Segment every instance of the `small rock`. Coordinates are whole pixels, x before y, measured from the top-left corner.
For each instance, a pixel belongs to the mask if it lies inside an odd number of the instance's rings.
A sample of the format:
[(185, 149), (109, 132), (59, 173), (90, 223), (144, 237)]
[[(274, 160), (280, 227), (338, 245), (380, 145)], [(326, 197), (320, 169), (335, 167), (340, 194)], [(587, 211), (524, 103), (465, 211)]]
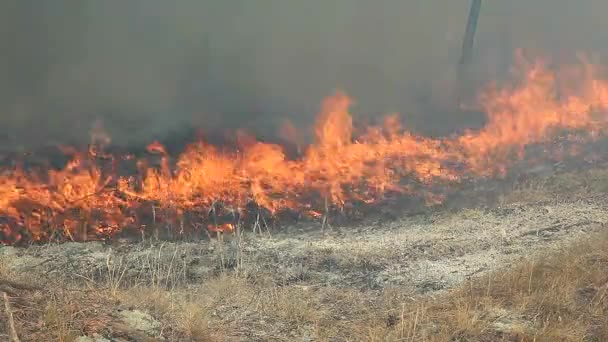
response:
[(8, 246), (0, 245), (0, 256), (11, 257), (17, 257), (19, 253), (17, 248), (12, 246)]
[(90, 337), (88, 336), (81, 336), (77, 338), (76, 338), (75, 342), (110, 342), (112, 341), (98, 334), (94, 334), (94, 335)]
[(161, 327), (161, 324), (149, 314), (138, 310), (130, 310), (121, 312), (122, 321), (127, 325), (136, 330), (141, 331), (149, 335), (153, 335), (159, 332)]

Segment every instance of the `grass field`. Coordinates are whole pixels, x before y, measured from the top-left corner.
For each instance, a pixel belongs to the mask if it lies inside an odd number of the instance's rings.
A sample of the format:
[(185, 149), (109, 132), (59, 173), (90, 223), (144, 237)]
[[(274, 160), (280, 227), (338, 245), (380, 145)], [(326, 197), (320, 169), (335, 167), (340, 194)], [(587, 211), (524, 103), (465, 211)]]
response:
[(455, 209), (440, 208), (431, 212), (389, 220), (373, 220), (324, 235), (309, 227), (293, 227), (269, 236), (244, 235), (219, 241), (134, 243), (107, 245), (95, 242), (37, 246), (26, 248), (0, 247), (0, 290), (4, 304), (0, 306), (0, 340), (45, 341), (443, 341), (608, 341), (608, 234), (604, 226), (608, 219), (608, 174), (599, 169), (523, 181), (484, 205)]

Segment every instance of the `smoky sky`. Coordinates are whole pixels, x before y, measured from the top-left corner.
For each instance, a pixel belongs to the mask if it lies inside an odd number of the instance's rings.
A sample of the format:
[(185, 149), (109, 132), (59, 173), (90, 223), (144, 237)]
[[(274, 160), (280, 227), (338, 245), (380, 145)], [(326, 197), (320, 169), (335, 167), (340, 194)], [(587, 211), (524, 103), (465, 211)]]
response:
[[(281, 1), (277, 0), (175, 0), (57, 0), (53, 1), (3, 0), (0, 5), (0, 142), (5, 146), (32, 146), (71, 142), (86, 142), (93, 123), (100, 119), (117, 144), (143, 143), (185, 128), (197, 127), (212, 133), (241, 127), (261, 136), (272, 135), (286, 118), (302, 129), (312, 125), (322, 99), (340, 88), (355, 98), (354, 116), (363, 121), (391, 112), (401, 112), (407, 126), (432, 134), (436, 129), (467, 124), (466, 118), (457, 115), (450, 95), (458, 86), (455, 77), (470, 1), (338, 0)], [(483, 0), (475, 44), (473, 67), (479, 81), (504, 77), (516, 48), (528, 49), (551, 56), (560, 56), (582, 51), (602, 54), (608, 46), (607, 2), (603, 0), (532, 0), (489, 1)]]

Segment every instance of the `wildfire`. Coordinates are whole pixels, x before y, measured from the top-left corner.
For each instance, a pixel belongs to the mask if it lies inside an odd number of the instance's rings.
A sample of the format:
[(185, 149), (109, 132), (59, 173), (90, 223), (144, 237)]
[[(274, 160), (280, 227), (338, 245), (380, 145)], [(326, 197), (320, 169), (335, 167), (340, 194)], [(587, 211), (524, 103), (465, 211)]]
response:
[(208, 224), (207, 228), (209, 232), (232, 233), (234, 230), (234, 225), (230, 223), (225, 223), (220, 225)]
[[(441, 195), (430, 190), (434, 184), (448, 185), (466, 178), (497, 177), (504, 175), (511, 165), (524, 157), (524, 147), (549, 142), (563, 132), (584, 141), (603, 136), (608, 126), (608, 82), (599, 78), (599, 70), (588, 63), (565, 71), (553, 72), (540, 60), (518, 69), (524, 71), (520, 84), (505, 88), (489, 87), (479, 98), (479, 104), (487, 116), (487, 124), (480, 130), (467, 132), (460, 136), (440, 139), (427, 138), (403, 129), (396, 116), (388, 116), (382, 126), (368, 128), (364, 134), (354, 137), (352, 117), (349, 111), (353, 101), (340, 91), (324, 101), (315, 126), (315, 142), (304, 149), (296, 138), (302, 157), (288, 160), (282, 146), (243, 139), (238, 151), (226, 151), (203, 142), (192, 143), (174, 162), (160, 143), (152, 143), (147, 150), (160, 158), (160, 167), (149, 166), (147, 160), (137, 160), (137, 175), (123, 175), (115, 169), (120, 158), (104, 153), (103, 146), (110, 140), (96, 125), (95, 142), (87, 154), (75, 154), (71, 162), (61, 171), (5, 170), (0, 176), (0, 241), (6, 243), (59, 239), (83, 240), (109, 236), (123, 229), (144, 230), (152, 226), (181, 231), (186, 229), (232, 232), (236, 221), (265, 212), (272, 217), (285, 210), (320, 218), (329, 207), (341, 209), (356, 203), (375, 203), (390, 194), (401, 193), (425, 196), (429, 202), (441, 202)], [(285, 126), (283, 134), (295, 137), (297, 132), (292, 126)]]

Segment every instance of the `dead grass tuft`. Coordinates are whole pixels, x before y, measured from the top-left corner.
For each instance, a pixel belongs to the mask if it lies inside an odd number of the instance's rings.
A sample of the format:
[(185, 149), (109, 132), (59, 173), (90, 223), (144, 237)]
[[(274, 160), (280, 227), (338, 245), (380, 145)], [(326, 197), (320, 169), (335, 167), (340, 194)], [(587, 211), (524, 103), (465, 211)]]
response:
[(210, 317), (206, 307), (205, 307), (196, 294), (190, 294), (184, 291), (167, 291), (167, 289), (143, 287), (125, 290), (119, 293), (119, 298), (121, 302), (128, 307), (133, 307), (150, 313), (163, 324), (163, 336), (176, 340), (209, 341), (214, 340), (213, 333), (218, 333), (212, 331), (209, 326)]
[(72, 319), (76, 313), (76, 308), (78, 307), (69, 302), (68, 298), (54, 295), (48, 301), (43, 309), (42, 318), (40, 322), (41, 328), (45, 330), (49, 333), (53, 340), (65, 342), (74, 341), (79, 335), (78, 330), (74, 328), (75, 323)]

